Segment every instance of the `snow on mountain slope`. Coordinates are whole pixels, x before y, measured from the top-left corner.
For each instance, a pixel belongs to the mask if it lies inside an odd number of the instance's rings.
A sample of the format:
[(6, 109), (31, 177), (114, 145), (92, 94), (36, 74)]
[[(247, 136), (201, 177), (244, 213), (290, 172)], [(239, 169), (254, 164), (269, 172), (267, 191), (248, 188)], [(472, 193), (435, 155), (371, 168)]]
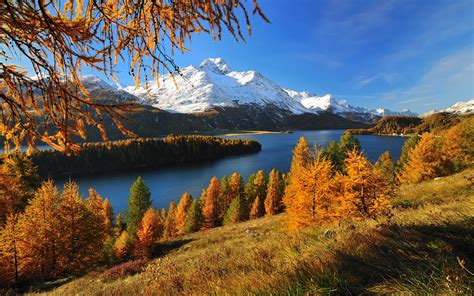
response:
[(159, 78), (158, 82), (152, 81), (142, 84), (137, 88), (130, 86), (122, 89), (139, 98), (145, 103), (167, 111), (183, 113), (203, 112), (214, 107), (225, 107), (249, 104), (261, 106), (273, 105), (294, 114), (311, 113), (317, 113), (323, 111), (327, 111), (344, 115), (350, 113), (367, 114), (380, 116), (387, 115), (415, 115), (409, 111), (403, 112), (395, 112), (385, 109), (379, 109), (375, 110), (352, 106), (344, 100), (337, 100), (331, 95), (317, 96), (307, 92), (299, 92), (282, 88), (256, 71), (235, 71), (221, 58), (207, 58), (198, 66), (188, 66), (172, 76), (168, 74)]
[(465, 102), (461, 101), (460, 101), (449, 107), (445, 109), (439, 110), (433, 110), (425, 113), (421, 115), (421, 117), (425, 117), (433, 114), (443, 112), (459, 114), (470, 114), (474, 113), (474, 98), (473, 98)]
[(300, 103), (294, 100), (280, 87), (257, 72), (253, 71), (238, 72), (233, 70), (220, 58), (204, 60), (198, 67), (188, 66), (180, 71), (180, 75), (174, 74), (175, 84), (171, 75), (165, 75), (159, 79), (158, 84), (153, 81), (141, 85), (137, 88), (133, 87), (127, 87), (123, 89), (141, 98), (147, 103), (164, 110), (183, 113), (202, 112), (214, 107), (232, 106), (244, 104), (255, 104), (263, 106), (268, 104), (272, 104), (280, 108), (285, 109), (297, 114), (308, 112)]
[(356, 107), (351, 105), (345, 100), (336, 100), (332, 95), (328, 94), (323, 96), (319, 96), (306, 92), (299, 92), (287, 89), (284, 90), (294, 99), (300, 102), (306, 108), (312, 110), (329, 111), (335, 113), (357, 113), (377, 115), (378, 116), (393, 115), (416, 116), (416, 114), (405, 108), (402, 112), (395, 112), (384, 108), (372, 109), (368, 109), (361, 107)]

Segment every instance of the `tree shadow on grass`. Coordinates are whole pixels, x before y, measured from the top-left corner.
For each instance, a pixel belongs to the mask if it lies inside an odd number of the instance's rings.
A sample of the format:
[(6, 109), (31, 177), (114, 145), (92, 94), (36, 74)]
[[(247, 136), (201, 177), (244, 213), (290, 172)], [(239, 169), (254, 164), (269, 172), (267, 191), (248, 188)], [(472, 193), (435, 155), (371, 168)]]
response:
[(302, 265), (298, 273), (298, 290), (306, 291), (318, 288), (323, 291), (331, 291), (339, 293), (356, 294), (407, 292), (418, 294), (435, 294), (442, 293), (443, 288), (461, 294), (468, 294), (472, 293), (474, 277), (468, 273), (474, 271), (474, 218), (469, 218), (461, 222), (455, 223), (447, 222), (443, 225), (412, 225), (408, 226), (390, 225), (384, 225), (372, 232), (362, 234), (358, 233), (352, 234), (349, 240), (341, 246), (337, 246), (330, 259), (316, 264)]

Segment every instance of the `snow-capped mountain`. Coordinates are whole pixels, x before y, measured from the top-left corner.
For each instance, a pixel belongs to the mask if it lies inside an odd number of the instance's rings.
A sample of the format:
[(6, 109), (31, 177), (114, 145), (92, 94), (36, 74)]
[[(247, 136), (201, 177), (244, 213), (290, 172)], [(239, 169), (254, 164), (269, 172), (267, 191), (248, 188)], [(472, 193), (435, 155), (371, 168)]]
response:
[(263, 106), (270, 104), (297, 114), (305, 113), (306, 109), (298, 102), (289, 97), (283, 89), (257, 72), (253, 71), (238, 72), (233, 70), (220, 58), (204, 60), (199, 66), (189, 66), (180, 70), (179, 74), (162, 76), (157, 83), (154, 81), (143, 84), (138, 87), (127, 87), (123, 89), (140, 98), (146, 103), (167, 111), (182, 113), (190, 113), (206, 111), (214, 107), (224, 107), (251, 104)]
[(132, 86), (122, 89), (138, 97), (145, 103), (167, 111), (182, 113), (190, 113), (206, 111), (215, 107), (225, 107), (245, 105), (254, 105), (263, 107), (268, 105), (272, 105), (295, 114), (311, 113), (316, 114), (322, 111), (327, 111), (343, 115), (356, 113), (380, 116), (387, 115), (415, 115), (408, 110), (404, 112), (395, 112), (385, 109), (379, 109), (373, 110), (349, 105), (345, 100), (336, 100), (332, 95), (318, 96), (305, 92), (301, 92), (285, 89), (268, 79), (258, 72), (254, 71), (235, 71), (220, 58), (208, 58), (198, 66), (191, 66), (181, 69), (180, 73), (173, 75), (163, 75), (157, 82), (151, 81), (136, 88)]
[(474, 98), (473, 98), (465, 102), (461, 101), (460, 101), (449, 107), (445, 109), (439, 110), (433, 110), (425, 113), (421, 115), (421, 117), (425, 117), (433, 114), (442, 112), (460, 114), (460, 115), (465, 114), (470, 114), (474, 113)]

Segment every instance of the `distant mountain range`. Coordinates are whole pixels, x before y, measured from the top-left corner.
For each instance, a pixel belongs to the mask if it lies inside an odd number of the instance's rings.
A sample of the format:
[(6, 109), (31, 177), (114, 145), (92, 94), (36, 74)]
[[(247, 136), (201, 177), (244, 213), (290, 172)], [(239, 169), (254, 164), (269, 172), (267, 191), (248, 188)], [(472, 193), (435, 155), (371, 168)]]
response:
[(421, 117), (426, 117), (433, 114), (438, 113), (452, 113), (461, 115), (466, 114), (473, 114), (474, 112), (474, 98), (473, 98), (466, 102), (464, 102), (460, 101), (449, 107), (445, 109), (437, 110), (433, 110), (422, 114)]
[[(268, 130), (281, 131), (297, 129), (330, 129), (367, 128), (372, 126), (384, 115), (416, 116), (416, 114), (408, 110), (397, 112), (382, 108), (372, 109), (352, 106), (344, 100), (338, 100), (331, 95), (318, 96), (307, 92), (300, 92), (283, 88), (255, 71), (234, 71), (220, 58), (204, 60), (199, 66), (187, 66), (174, 75), (175, 82), (170, 74), (161, 76), (158, 83), (151, 81), (136, 88), (131, 86), (111, 85), (96, 76), (91, 75), (81, 77), (82, 82), (95, 100), (120, 101), (136, 101), (142, 103), (142, 112), (134, 113), (127, 116), (133, 120), (124, 122), (125, 126), (141, 137), (152, 137), (165, 134), (212, 133), (230, 130)], [(124, 138), (109, 118), (104, 123), (110, 140)], [(456, 112), (472, 111), (473, 100), (466, 103), (459, 103), (450, 108)], [(88, 140), (100, 140), (100, 135), (96, 129), (88, 127)]]
[(352, 118), (356, 115), (363, 121), (372, 120), (373, 116), (396, 115), (416, 116), (416, 114), (408, 110), (397, 112), (382, 108), (376, 109), (370, 109), (352, 106), (344, 100), (337, 100), (331, 95), (318, 96), (307, 92), (299, 92), (283, 88), (256, 71), (233, 71), (229, 65), (221, 58), (208, 58), (198, 66), (189, 66), (182, 69), (179, 75), (175, 73), (174, 78), (169, 74), (161, 77), (156, 85), (155, 81), (140, 85), (138, 88), (131, 86), (122, 89), (138, 97), (142, 102), (170, 112), (187, 113), (204, 112), (216, 107), (233, 107), (245, 105), (264, 107), (271, 105), (287, 112), (294, 114), (329, 112)]

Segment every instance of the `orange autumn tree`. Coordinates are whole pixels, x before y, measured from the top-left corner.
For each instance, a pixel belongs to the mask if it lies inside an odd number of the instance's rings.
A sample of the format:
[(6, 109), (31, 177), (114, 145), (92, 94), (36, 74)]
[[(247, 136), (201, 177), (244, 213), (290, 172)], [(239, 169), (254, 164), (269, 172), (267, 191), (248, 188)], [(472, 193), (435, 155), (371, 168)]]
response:
[(264, 213), (263, 213), (261, 205), (261, 201), (260, 196), (256, 196), (251, 206), (249, 217), (251, 219), (256, 219), (263, 216)]
[(58, 224), (59, 209), (57, 205), (59, 201), (59, 193), (56, 187), (52, 181), (45, 181), (36, 192), (25, 212), (19, 216), (16, 227), (18, 235), (18, 241), (17, 248), (18, 252), (20, 277), (25, 280), (32, 279), (45, 279), (58, 273), (59, 257), (59, 244), (63, 229), (60, 228)]
[[(101, 252), (106, 236), (102, 213), (94, 213), (86, 204), (79, 193), (79, 187), (73, 182), (69, 182), (64, 185), (58, 205), (57, 216), (58, 224), (56, 227), (61, 230), (61, 235), (55, 243), (58, 245), (58, 267), (63, 272), (75, 272), (84, 270), (93, 266), (101, 257)], [(101, 209), (101, 203), (97, 202), (97, 209)], [(97, 193), (96, 200), (101, 200)]]
[(387, 214), (390, 206), (390, 201), (393, 191), (388, 178), (386, 174), (383, 174), (369, 162), (362, 152), (356, 150), (348, 151), (348, 155), (344, 162), (346, 167), (346, 174), (343, 175), (339, 173), (334, 181), (340, 182), (339, 187), (341, 191), (340, 194), (337, 214), (340, 219), (376, 218), (377, 216)]
[[(79, 78), (82, 68), (87, 67), (114, 79), (116, 65), (126, 63), (137, 85), (142, 79), (157, 78), (161, 71), (180, 72), (172, 57), (176, 51), (187, 52), (186, 44), (196, 34), (208, 33), (216, 40), (220, 40), (225, 30), (237, 40), (244, 40), (244, 27), (250, 35), (250, 9), (267, 21), (256, 1), (250, 6), (242, 0), (221, 0), (199, 1), (176, 0), (154, 1), (96, 1), (92, 0), (42, 1), (21, 1), (0, 1), (0, 13), (3, 22), (0, 31), (0, 103), (3, 115), (0, 119), (0, 134), (6, 138), (6, 143), (11, 143), (19, 147), (23, 139), (33, 146), (38, 139), (58, 150), (79, 149), (73, 143), (74, 137), (86, 138), (86, 124), (98, 128), (105, 141), (106, 133), (103, 122), (109, 117), (122, 133), (132, 135), (121, 123), (125, 113), (134, 110), (134, 103), (109, 103), (92, 99)], [(31, 66), (34, 73), (28, 73), (21, 65)], [(35, 73), (38, 79), (29, 78)]]
[(268, 216), (274, 215), (282, 211), (282, 200), (284, 193), (284, 183), (283, 178), (281, 172), (275, 169), (272, 169), (269, 175), (269, 179), (267, 193), (264, 203), (265, 209), (265, 214)]
[(401, 169), (397, 177), (400, 183), (407, 184), (417, 183), (434, 178), (440, 174), (443, 167), (442, 146), (441, 138), (431, 133), (424, 133), (419, 141), (413, 149), (409, 152), (407, 161)]
[(145, 212), (137, 231), (136, 255), (141, 256), (147, 258), (151, 258), (153, 251), (153, 247), (156, 240), (160, 238), (164, 227), (161, 223), (157, 213), (151, 208), (150, 208)]
[(0, 286), (7, 286), (17, 285), (19, 280), (19, 263), (21, 259), (18, 248), (18, 233), (16, 229), (17, 218), (17, 214), (9, 214), (5, 223), (5, 227), (0, 228), (0, 274), (2, 274), (2, 277), (0, 277)]
[(395, 166), (393, 162), (391, 153), (387, 151), (383, 152), (385, 153), (382, 153), (377, 161), (374, 166), (380, 173), (384, 175), (384, 177), (388, 180), (390, 185), (393, 186), (395, 185)]
[(219, 198), (220, 186), (217, 177), (213, 177), (211, 180), (206, 192), (205, 197), (203, 211), (203, 227), (207, 229), (212, 228), (217, 226), (218, 213), (217, 204), (218, 196)]
[(192, 203), (192, 199), (191, 195), (187, 192), (182, 195), (182, 196), (178, 204), (176, 211), (176, 230), (178, 235), (184, 235), (186, 232), (186, 221), (188, 210)]
[(334, 219), (334, 210), (335, 204), (332, 198), (331, 191), (331, 180), (333, 168), (330, 160), (319, 151), (314, 157), (308, 157), (308, 161), (302, 162), (300, 167), (292, 166), (295, 170), (290, 171), (289, 180), (288, 185), (285, 190), (285, 195), (283, 199), (286, 209), (287, 214), (286, 219), (287, 225), (290, 230), (297, 230), (318, 222), (328, 223)]
[(173, 238), (177, 236), (176, 221), (176, 203), (173, 201), (171, 201), (168, 208), (168, 211), (164, 225), (164, 229), (163, 236), (166, 239)]

